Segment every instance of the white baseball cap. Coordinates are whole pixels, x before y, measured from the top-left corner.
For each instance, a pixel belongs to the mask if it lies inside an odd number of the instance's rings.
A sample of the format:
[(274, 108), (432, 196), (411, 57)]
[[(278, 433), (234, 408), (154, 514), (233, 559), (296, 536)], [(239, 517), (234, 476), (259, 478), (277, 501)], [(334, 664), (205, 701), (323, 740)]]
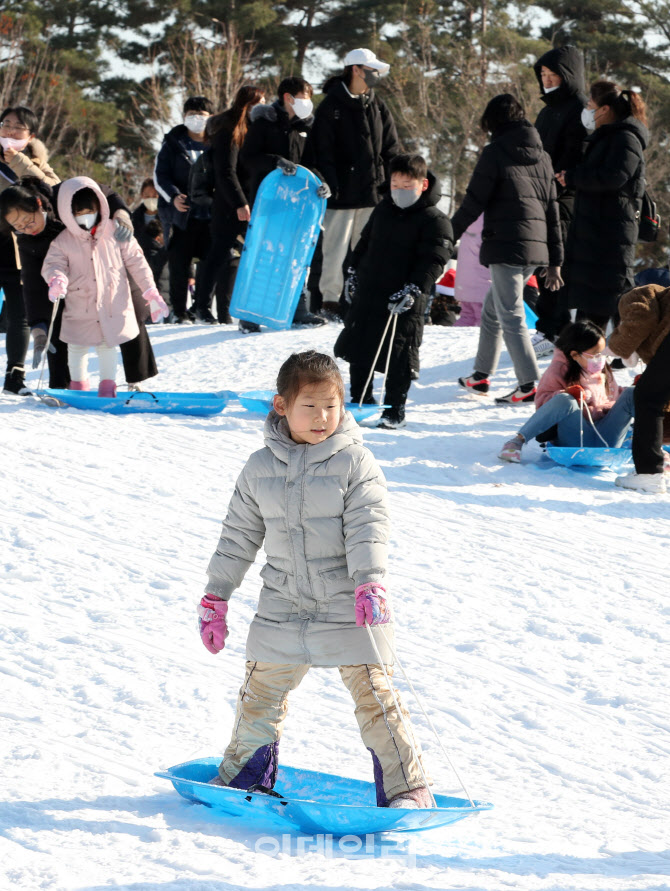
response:
[(348, 52), (344, 60), (344, 67), (353, 65), (364, 66), (377, 70), (382, 75), (386, 75), (390, 69), (390, 65), (379, 60), (372, 51), (366, 48), (358, 48)]

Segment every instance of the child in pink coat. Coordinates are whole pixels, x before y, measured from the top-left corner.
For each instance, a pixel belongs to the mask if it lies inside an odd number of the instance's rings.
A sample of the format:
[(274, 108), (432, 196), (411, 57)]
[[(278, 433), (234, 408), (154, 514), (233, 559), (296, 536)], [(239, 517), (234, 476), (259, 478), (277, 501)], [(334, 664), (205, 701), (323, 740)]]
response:
[(453, 326), (469, 326), (476, 327), (480, 325), (483, 302), (491, 285), (491, 279), (489, 269), (481, 264), (479, 258), (482, 239), (484, 217), (482, 213), (465, 231), (461, 237), (458, 250), (455, 285), (455, 299), (462, 305), (461, 313)]
[(58, 211), (65, 228), (51, 243), (42, 268), (42, 275), (49, 286), (49, 297), (53, 302), (66, 298), (59, 338), (68, 344), (68, 362), (71, 378), (70, 389), (89, 390), (87, 367), (89, 350), (94, 346), (98, 355), (100, 371), (99, 396), (116, 396), (116, 382), (117, 346), (138, 336), (139, 332), (131, 296), (129, 273), (140, 288), (155, 321), (168, 314), (167, 306), (156, 289), (153, 274), (135, 237), (123, 242), (116, 240), (106, 198), (96, 183), (88, 177), (76, 177), (61, 184), (58, 195)]
[(507, 462), (520, 463), (522, 446), (532, 438), (541, 437), (543, 441), (551, 441), (560, 446), (621, 447), (634, 415), (633, 387), (621, 388), (614, 379), (604, 355), (606, 344), (603, 331), (591, 321), (581, 320), (567, 326), (557, 340), (553, 360), (540, 380), (535, 397), (535, 413), (522, 427), (518, 434), (504, 445), (498, 457)]

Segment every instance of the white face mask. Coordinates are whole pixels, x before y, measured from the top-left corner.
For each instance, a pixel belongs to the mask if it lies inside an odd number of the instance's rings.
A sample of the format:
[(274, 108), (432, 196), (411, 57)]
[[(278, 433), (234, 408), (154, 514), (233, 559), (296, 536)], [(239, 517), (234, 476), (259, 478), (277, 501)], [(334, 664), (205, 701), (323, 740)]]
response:
[(157, 211), (158, 203), (158, 198), (143, 198), (143, 203), (146, 210), (150, 213), (154, 213)]
[(29, 138), (21, 139), (17, 139), (9, 137), (0, 137), (0, 144), (3, 149), (11, 148), (18, 152), (23, 151), (29, 142)]
[(393, 188), (391, 191), (391, 196), (394, 203), (400, 208), (405, 209), (410, 207), (418, 201), (421, 193), (417, 193), (414, 189), (407, 189)]
[(583, 108), (581, 115), (581, 121), (586, 130), (591, 132), (596, 129), (595, 114), (595, 109)]
[(78, 226), (87, 230), (91, 230), (96, 223), (98, 217), (97, 213), (84, 213), (86, 214), (75, 215), (75, 220)]
[(208, 117), (198, 114), (190, 114), (185, 116), (184, 123), (188, 130), (201, 135), (205, 130)]
[(555, 91), (555, 90), (559, 89), (559, 86), (545, 87), (543, 85), (544, 92), (545, 94), (549, 94)]
[(297, 117), (303, 120), (309, 117), (313, 110), (313, 102), (309, 99), (302, 99), (294, 97), (293, 106), (293, 110)]

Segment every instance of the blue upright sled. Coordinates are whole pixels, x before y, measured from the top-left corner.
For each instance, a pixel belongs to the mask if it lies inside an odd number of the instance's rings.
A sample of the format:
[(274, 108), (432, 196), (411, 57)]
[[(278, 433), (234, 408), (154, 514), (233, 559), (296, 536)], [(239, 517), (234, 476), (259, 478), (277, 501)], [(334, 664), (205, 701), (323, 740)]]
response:
[(137, 392), (121, 392), (114, 398), (98, 397), (95, 391), (76, 391), (65, 389), (48, 389), (36, 391), (40, 395), (52, 397), (61, 402), (78, 409), (99, 411), (113, 415), (140, 413), (169, 414), (181, 414), (199, 416), (209, 416), (223, 411), (228, 395), (219, 393), (178, 393), (141, 391)]
[(223, 814), (251, 822), (261, 821), (285, 832), (291, 830), (311, 834), (329, 834), (333, 837), (391, 831), (416, 831), (443, 826), (492, 808), (491, 804), (435, 795), (436, 808), (425, 809), (377, 808), (374, 783), (346, 778), (310, 770), (288, 767), (279, 767), (275, 794), (248, 791), (212, 785), (207, 782), (216, 776), (220, 758), (205, 758), (177, 765), (154, 775), (170, 780), (178, 793), (191, 802), (203, 804)]
[(327, 200), (318, 197), (316, 191), (321, 181), (307, 169), (299, 166), (295, 175), (287, 176), (277, 169), (264, 178), (257, 193), (241, 256), (229, 312), (234, 317), (280, 330), (290, 328), (318, 238)]
[[(236, 394), (241, 405), (248, 411), (266, 414), (272, 408), (275, 391), (267, 390), (258, 390)], [(376, 404), (364, 404), (360, 407), (358, 403), (345, 403), (345, 407), (352, 415), (357, 422), (377, 414), (388, 406)]]

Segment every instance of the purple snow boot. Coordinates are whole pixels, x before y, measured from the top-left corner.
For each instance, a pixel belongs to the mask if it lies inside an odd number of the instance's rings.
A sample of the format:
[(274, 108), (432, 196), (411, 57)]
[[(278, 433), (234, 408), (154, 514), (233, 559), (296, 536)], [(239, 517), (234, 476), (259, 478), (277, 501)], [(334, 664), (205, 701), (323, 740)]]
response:
[(388, 807), (392, 808), (417, 809), (432, 808), (434, 805), (428, 788), (424, 786), (396, 794), (389, 802)]

